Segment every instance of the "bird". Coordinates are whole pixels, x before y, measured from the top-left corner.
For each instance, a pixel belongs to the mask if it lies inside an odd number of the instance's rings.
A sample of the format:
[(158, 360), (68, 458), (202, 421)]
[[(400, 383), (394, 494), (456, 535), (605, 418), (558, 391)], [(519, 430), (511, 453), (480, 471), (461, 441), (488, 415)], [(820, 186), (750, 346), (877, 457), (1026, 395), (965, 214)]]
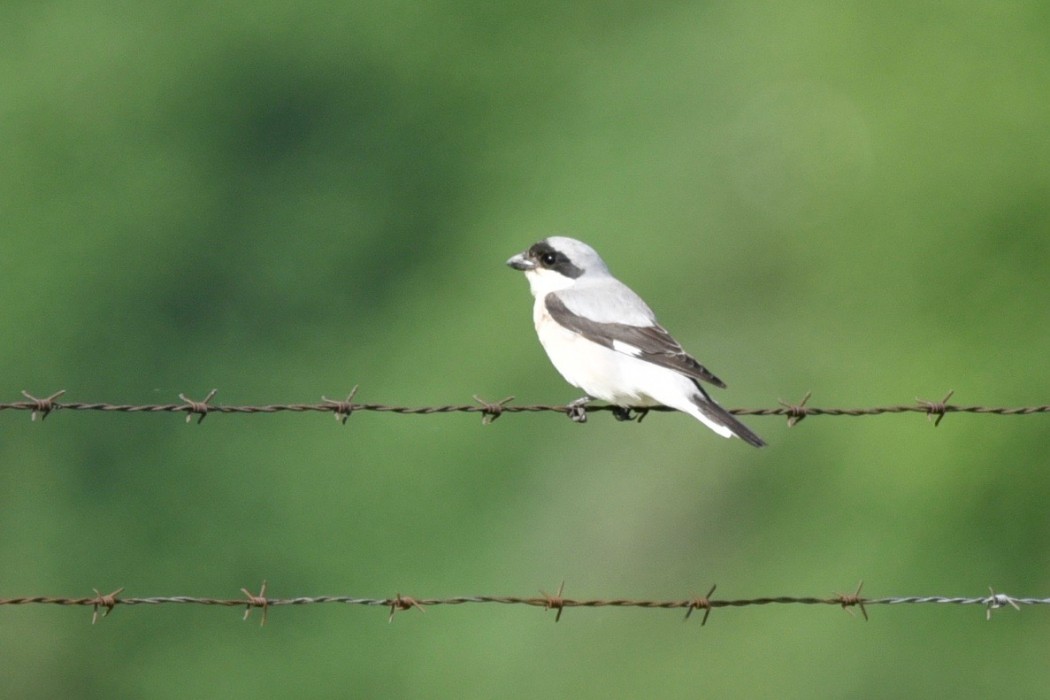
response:
[(524, 272), (534, 298), (533, 319), (538, 338), (555, 368), (567, 382), (587, 394), (569, 405), (577, 408), (596, 398), (613, 404), (618, 418), (629, 418), (630, 410), (662, 405), (687, 413), (722, 437), (737, 437), (758, 448), (767, 443), (709, 396), (701, 381), (723, 389), (727, 385), (695, 359), (657, 322), (655, 314), (640, 296), (612, 275), (606, 263), (590, 245), (569, 237), (551, 235), (505, 261), (509, 267)]

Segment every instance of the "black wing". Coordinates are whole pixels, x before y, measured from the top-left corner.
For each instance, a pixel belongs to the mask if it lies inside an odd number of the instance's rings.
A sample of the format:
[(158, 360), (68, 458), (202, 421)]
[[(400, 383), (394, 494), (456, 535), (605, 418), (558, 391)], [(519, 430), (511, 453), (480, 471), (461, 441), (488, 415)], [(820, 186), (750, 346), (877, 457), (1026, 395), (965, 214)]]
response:
[[(704, 381), (721, 388), (727, 387), (722, 381), (684, 351), (681, 345), (660, 325), (638, 326), (624, 324), (596, 322), (576, 314), (569, 309), (554, 292), (545, 296), (545, 305), (552, 318), (561, 325), (583, 336), (589, 340), (609, 348), (675, 371), (696, 381)], [(632, 351), (623, 347), (616, 347), (615, 343), (620, 343), (638, 351)]]

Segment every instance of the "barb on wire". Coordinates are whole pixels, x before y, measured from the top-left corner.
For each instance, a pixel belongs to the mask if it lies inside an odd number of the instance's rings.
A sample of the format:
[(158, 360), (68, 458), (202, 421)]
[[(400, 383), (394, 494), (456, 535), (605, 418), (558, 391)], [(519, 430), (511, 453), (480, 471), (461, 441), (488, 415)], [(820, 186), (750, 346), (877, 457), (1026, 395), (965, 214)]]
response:
[(548, 594), (545, 592), (541, 591), (545, 602), (544, 606), (545, 610), (553, 609), (557, 611), (555, 617), (555, 622), (560, 621), (562, 613), (567, 603), (563, 597), (563, 593), (565, 584), (564, 579), (560, 584), (557, 593), (553, 595)]
[(102, 618), (108, 616), (119, 601), (117, 596), (125, 590), (123, 586), (106, 595), (101, 594), (97, 588), (93, 589), (97, 595), (92, 602), (93, 608), (92, 625), (96, 624), (99, 618), (100, 610)]
[(30, 402), (27, 406), (27, 410), (31, 410), (31, 420), (35, 421), (39, 413), (42, 421), (47, 418), (50, 413), (57, 408), (56, 400), (67, 392), (63, 389), (58, 391), (43, 399), (34, 396), (24, 390), (20, 393)]
[(246, 607), (243, 619), (247, 619), (254, 608), (262, 608), (262, 625), (267, 624), (267, 611), (273, 607), (334, 604), (383, 608), (389, 610), (388, 621), (392, 621), (395, 613), (415, 609), (425, 613), (427, 607), (485, 604), (516, 605), (556, 611), (555, 622), (560, 621), (562, 612), (568, 607), (587, 608), (609, 607), (654, 610), (685, 610), (685, 620), (689, 619), (694, 610), (705, 610), (700, 626), (704, 626), (712, 609), (721, 608), (777, 605), (839, 606), (852, 614), (852, 608), (858, 607), (867, 621), (869, 607), (924, 604), (945, 605), (971, 605), (984, 607), (989, 621), (993, 611), (1009, 606), (1020, 612), (1022, 606), (1050, 605), (1050, 598), (1018, 597), (996, 592), (989, 587), (989, 595), (973, 597), (924, 596), (867, 598), (861, 596), (861, 585), (851, 594), (838, 594), (828, 597), (777, 596), (740, 599), (712, 599), (716, 586), (711, 587), (706, 596), (675, 600), (564, 598), (564, 581), (560, 584), (556, 594), (541, 593), (531, 597), (484, 595), (437, 598), (420, 598), (397, 594), (392, 598), (375, 598), (344, 596), (323, 596), (283, 598), (267, 597), (265, 580), (257, 596), (245, 588), (240, 588), (245, 597), (225, 599), (184, 596), (120, 597), (124, 587), (104, 596), (95, 588), (95, 596), (78, 598), (43, 596), (0, 598), (0, 606), (31, 605), (90, 606), (93, 610), (92, 624), (118, 606), (195, 605), (226, 607)]
[(705, 626), (712, 608), (711, 598), (718, 585), (712, 585), (707, 595), (702, 597), (697, 597), (690, 601), (685, 614), (684, 620), (688, 620), (694, 610), (701, 609), (705, 610), (701, 623), (701, 627)]
[(269, 605), (269, 601), (266, 597), (266, 592), (267, 582), (263, 579), (258, 596), (253, 594), (246, 588), (240, 588), (247, 598), (246, 609), (243, 618), (246, 622), (253, 608), (258, 607), (262, 609), (260, 626), (264, 626), (267, 621)]
[(190, 399), (184, 394), (180, 393), (178, 397), (185, 402), (181, 409), (187, 412), (186, 421), (188, 424), (194, 414), (199, 415), (198, 424), (202, 423), (211, 408), (209, 405), (210, 400), (216, 395), (218, 389), (212, 389), (202, 401), (197, 401)]
[[(191, 399), (185, 394), (178, 395), (182, 403), (158, 404), (117, 404), (102, 402), (58, 401), (67, 391), (61, 390), (40, 399), (23, 390), (24, 401), (0, 403), (0, 410), (29, 411), (33, 420), (39, 415), (43, 419), (55, 411), (94, 411), (128, 413), (185, 413), (188, 422), (196, 415), (198, 424), (210, 414), (259, 414), (320, 412), (333, 414), (344, 425), (351, 414), (362, 411), (416, 415), (459, 413), (481, 413), (484, 424), (491, 423), (504, 414), (550, 412), (567, 415), (576, 422), (584, 423), (589, 412), (609, 411), (619, 420), (640, 420), (650, 411), (668, 412), (675, 410), (664, 406), (648, 407), (623, 407), (605, 404), (592, 405), (581, 400), (559, 405), (512, 405), (513, 396), (494, 402), (489, 402), (475, 395), (473, 404), (414, 406), (353, 402), (359, 387), (355, 386), (345, 400), (339, 401), (323, 397), (319, 403), (295, 403), (252, 405), (210, 404), (218, 390), (213, 389), (200, 401)], [(915, 404), (908, 404), (855, 408), (823, 408), (806, 405), (812, 395), (808, 391), (798, 405), (780, 401), (779, 406), (768, 408), (732, 408), (729, 413), (744, 416), (782, 416), (787, 418), (789, 427), (793, 427), (809, 416), (867, 416), (908, 413), (924, 414), (937, 427), (947, 413), (987, 414), (1005, 416), (1028, 415), (1050, 413), (1050, 405), (1007, 407), (947, 404), (955, 392), (949, 392), (939, 403), (917, 398)]]
[(510, 396), (494, 403), (487, 402), (476, 394), (472, 397), (482, 408), (483, 417), (482, 420), (483, 425), (487, 425), (493, 422), (501, 416), (507, 404), (515, 398)]
[(789, 428), (793, 427), (802, 421), (811, 411), (806, 405), (811, 397), (812, 392), (807, 392), (798, 404), (793, 404), (787, 403), (782, 400), (777, 401), (787, 412), (787, 424)]
[(916, 398), (917, 404), (926, 410), (928, 421), (932, 420), (935, 428), (939, 425), (946, 413), (953, 408), (946, 403), (954, 395), (954, 390), (950, 390), (940, 402), (932, 402), (922, 399)]
[(334, 414), (335, 419), (345, 425), (356, 407), (352, 402), (358, 390), (359, 386), (355, 384), (344, 401), (335, 401), (322, 396), (322, 404), (330, 406)]
[(852, 607), (859, 607), (866, 622), (869, 618), (865, 605), (865, 601), (860, 595), (863, 585), (863, 581), (860, 581), (854, 594), (837, 594), (836, 596), (840, 603), (843, 609), (851, 615), (854, 615)]
[(1017, 600), (1004, 594), (997, 594), (991, 586), (989, 588), (990, 596), (988, 600), (986, 614), (986, 619), (990, 620), (993, 611), (1002, 607), (1008, 604), (1018, 611), (1021, 611)]
[(395, 613), (399, 611), (406, 611), (414, 608), (419, 610), (422, 614), (426, 612), (423, 604), (411, 597), (403, 596), (398, 592), (394, 599), (390, 601), (390, 611), (388, 619), (388, 623), (392, 623)]

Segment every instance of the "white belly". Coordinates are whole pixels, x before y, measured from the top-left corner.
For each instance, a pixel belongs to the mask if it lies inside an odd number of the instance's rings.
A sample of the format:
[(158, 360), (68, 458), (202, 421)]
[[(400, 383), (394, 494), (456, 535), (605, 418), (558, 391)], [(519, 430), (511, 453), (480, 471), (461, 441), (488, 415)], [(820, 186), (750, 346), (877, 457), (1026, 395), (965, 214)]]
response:
[(556, 369), (570, 384), (581, 389), (589, 396), (623, 406), (667, 405), (691, 412), (695, 410), (688, 399), (696, 390), (691, 380), (672, 371), (592, 342), (564, 328), (552, 320), (541, 301), (534, 306), (534, 321), (539, 339)]

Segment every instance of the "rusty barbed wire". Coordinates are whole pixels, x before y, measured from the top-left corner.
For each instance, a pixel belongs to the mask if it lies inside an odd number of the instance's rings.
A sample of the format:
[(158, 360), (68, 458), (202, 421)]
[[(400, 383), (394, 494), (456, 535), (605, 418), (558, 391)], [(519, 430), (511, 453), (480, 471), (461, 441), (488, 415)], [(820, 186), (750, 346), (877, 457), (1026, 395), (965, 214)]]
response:
[(108, 594), (101, 594), (96, 588), (94, 597), (31, 596), (0, 599), (0, 606), (33, 605), (85, 606), (93, 608), (92, 624), (122, 606), (192, 605), (246, 608), (242, 619), (247, 620), (254, 609), (262, 609), (260, 625), (267, 623), (269, 611), (277, 607), (334, 604), (382, 608), (389, 611), (388, 620), (392, 621), (396, 613), (415, 609), (422, 612), (431, 607), (482, 604), (527, 606), (556, 611), (555, 622), (560, 621), (563, 612), (570, 608), (630, 608), (650, 610), (685, 610), (684, 620), (688, 620), (695, 610), (705, 610), (700, 625), (705, 625), (714, 609), (775, 605), (837, 606), (852, 614), (857, 607), (867, 621), (870, 607), (927, 604), (939, 605), (982, 606), (989, 620), (993, 611), (1009, 606), (1018, 611), (1024, 606), (1050, 605), (1050, 598), (1019, 597), (997, 592), (989, 587), (989, 595), (969, 597), (936, 596), (901, 596), (870, 598), (862, 597), (860, 585), (853, 594), (838, 593), (825, 597), (776, 596), (741, 599), (725, 599), (712, 597), (716, 589), (713, 585), (706, 596), (672, 600), (568, 598), (564, 596), (564, 581), (555, 594), (541, 593), (537, 596), (510, 596), (488, 595), (418, 598), (397, 593), (393, 598), (375, 598), (348, 596), (305, 596), (286, 598), (266, 597), (267, 584), (264, 580), (257, 595), (242, 587), (243, 598), (214, 598), (183, 596), (120, 597), (125, 588), (121, 587)]
[[(567, 415), (576, 422), (586, 422), (587, 412), (611, 411), (618, 420), (641, 420), (651, 411), (666, 412), (675, 410), (664, 406), (628, 409), (606, 404), (514, 405), (512, 396), (493, 402), (474, 396), (475, 403), (426, 406), (389, 405), (354, 401), (358, 389), (355, 385), (345, 400), (335, 400), (322, 396), (320, 403), (287, 403), (256, 405), (211, 404), (218, 390), (213, 389), (200, 401), (179, 393), (180, 403), (152, 404), (117, 404), (104, 402), (60, 401), (67, 391), (61, 390), (41, 399), (23, 390), (24, 401), (0, 403), (0, 410), (29, 411), (33, 421), (39, 416), (43, 420), (57, 411), (94, 411), (128, 413), (185, 413), (188, 423), (195, 415), (199, 424), (210, 414), (262, 414), (319, 412), (333, 414), (335, 419), (345, 424), (352, 414), (358, 412), (378, 412), (408, 415), (426, 415), (456, 413), (480, 413), (484, 424), (488, 424), (505, 414), (551, 412)], [(1009, 416), (1029, 415), (1050, 413), (1050, 405), (1007, 407), (949, 404), (953, 391), (937, 402), (916, 398), (915, 403), (861, 408), (824, 408), (807, 405), (811, 392), (796, 404), (779, 401), (779, 406), (768, 408), (730, 408), (729, 413), (742, 416), (781, 416), (787, 418), (791, 428), (809, 416), (867, 416), (908, 413), (922, 413), (938, 427), (948, 413)]]

